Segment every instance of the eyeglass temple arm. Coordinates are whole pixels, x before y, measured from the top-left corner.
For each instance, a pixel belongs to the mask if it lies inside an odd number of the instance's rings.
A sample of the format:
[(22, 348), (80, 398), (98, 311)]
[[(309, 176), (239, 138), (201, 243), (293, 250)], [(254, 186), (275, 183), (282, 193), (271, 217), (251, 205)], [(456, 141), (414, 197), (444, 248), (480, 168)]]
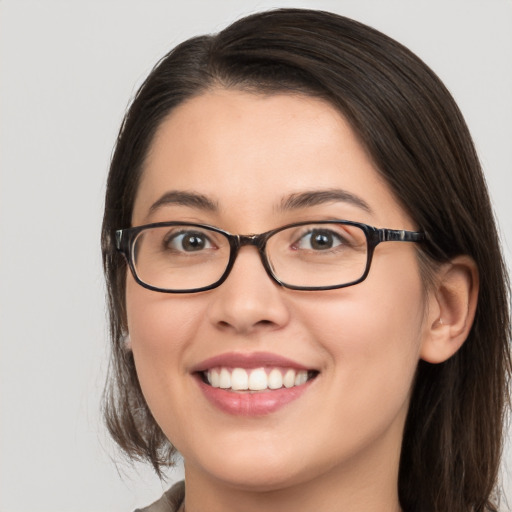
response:
[(426, 240), (426, 236), (424, 232), (419, 232), (403, 230), (383, 229), (379, 229), (379, 239), (381, 242), (386, 241), (396, 241), (413, 242), (417, 242)]
[(116, 248), (118, 251), (122, 250), (122, 244), (123, 234), (123, 230), (116, 230), (115, 235), (115, 244)]

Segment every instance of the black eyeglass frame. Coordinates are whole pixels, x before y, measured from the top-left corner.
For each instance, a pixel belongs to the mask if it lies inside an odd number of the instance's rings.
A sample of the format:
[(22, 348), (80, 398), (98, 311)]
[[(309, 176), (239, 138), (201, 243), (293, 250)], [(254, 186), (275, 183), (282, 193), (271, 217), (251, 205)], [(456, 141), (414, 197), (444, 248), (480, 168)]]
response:
[[(402, 242), (422, 242), (427, 240), (426, 233), (418, 231), (398, 230), (386, 228), (378, 228), (362, 223), (344, 220), (323, 220), (319, 221), (304, 221), (283, 226), (260, 234), (244, 235), (235, 235), (217, 227), (204, 224), (171, 221), (155, 223), (122, 229), (115, 231), (116, 248), (124, 257), (136, 282), (147, 289), (164, 293), (194, 293), (211, 290), (221, 285), (228, 277), (233, 267), (241, 247), (251, 245), (257, 248), (264, 268), (269, 277), (279, 285), (292, 290), (311, 291), (319, 291), (344, 288), (355, 285), (365, 280), (368, 275), (376, 246), (383, 242), (391, 241)], [(367, 243), (367, 260), (365, 269), (361, 277), (351, 282), (339, 285), (321, 286), (316, 287), (291, 285), (284, 282), (275, 276), (265, 252), (267, 242), (269, 238), (283, 230), (308, 224), (323, 225), (340, 224), (358, 227), (364, 232)], [(137, 274), (133, 260), (133, 247), (136, 236), (141, 232), (148, 229), (160, 227), (171, 227), (174, 226), (187, 226), (210, 230), (223, 235), (228, 240), (230, 247), (230, 255), (225, 271), (217, 281), (210, 285), (198, 288), (180, 290), (164, 289), (153, 286), (142, 281)]]

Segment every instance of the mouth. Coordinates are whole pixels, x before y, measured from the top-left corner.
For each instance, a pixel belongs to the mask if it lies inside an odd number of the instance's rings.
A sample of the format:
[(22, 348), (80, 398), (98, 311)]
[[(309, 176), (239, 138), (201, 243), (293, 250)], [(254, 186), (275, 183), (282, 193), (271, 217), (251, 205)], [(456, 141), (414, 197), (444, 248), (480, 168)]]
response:
[(241, 353), (233, 352), (219, 355), (202, 362), (191, 369), (205, 398), (216, 408), (224, 413), (248, 417), (252, 416), (259, 417), (269, 414), (275, 413), (289, 404), (296, 401), (310, 389), (321, 372), (282, 356), (266, 352), (250, 353)]
[(261, 367), (249, 369), (238, 367), (232, 367), (218, 366), (198, 373), (202, 381), (207, 385), (212, 387), (234, 392), (258, 392), (279, 390), (284, 388), (288, 389), (304, 385), (315, 378), (319, 372), (315, 370), (309, 370), (280, 367)]

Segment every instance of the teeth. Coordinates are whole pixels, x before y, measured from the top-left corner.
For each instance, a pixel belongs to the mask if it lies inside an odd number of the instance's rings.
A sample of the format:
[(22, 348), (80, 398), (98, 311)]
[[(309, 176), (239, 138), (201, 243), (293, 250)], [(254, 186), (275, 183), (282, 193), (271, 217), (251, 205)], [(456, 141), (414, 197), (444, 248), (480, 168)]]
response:
[(267, 389), (268, 385), (268, 379), (265, 370), (262, 368), (251, 371), (248, 381), (248, 389), (256, 391), (263, 390)]
[(206, 374), (208, 383), (213, 387), (225, 389), (231, 389), (234, 391), (262, 391), (268, 389), (272, 390), (279, 389), (283, 387), (288, 388), (305, 384), (308, 380), (308, 372), (304, 370), (297, 371), (293, 369), (283, 369), (273, 368), (269, 373), (263, 368), (248, 370), (241, 368), (228, 369), (223, 367), (209, 370)]
[(284, 387), (289, 388), (293, 387), (295, 383), (296, 372), (294, 370), (290, 369), (285, 373), (283, 380), (283, 383)]
[(297, 372), (294, 383), (295, 386), (299, 386), (306, 383), (308, 379), (308, 377), (307, 372), (303, 372)]
[(219, 381), (219, 387), (225, 389), (231, 388), (231, 376), (230, 372), (226, 369), (222, 368), (220, 372)]
[(209, 374), (208, 375), (209, 381), (212, 386), (216, 388), (220, 387), (220, 376), (219, 372), (215, 369), (214, 369), (207, 373)]
[(283, 377), (281, 371), (277, 369), (272, 369), (269, 375), (268, 376), (268, 388), (273, 389), (278, 389), (282, 387), (283, 385)]
[(247, 372), (243, 369), (239, 368), (235, 368), (231, 374), (231, 388), (234, 390), (245, 390), (249, 389), (249, 378)]

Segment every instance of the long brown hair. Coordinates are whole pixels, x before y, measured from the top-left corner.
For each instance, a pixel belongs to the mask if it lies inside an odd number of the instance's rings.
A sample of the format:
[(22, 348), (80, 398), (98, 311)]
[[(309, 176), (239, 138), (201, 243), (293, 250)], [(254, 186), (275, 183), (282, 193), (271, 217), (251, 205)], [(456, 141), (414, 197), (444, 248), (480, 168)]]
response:
[(321, 11), (283, 9), (256, 14), (239, 20), (218, 34), (190, 39), (174, 49), (158, 63), (137, 93), (120, 130), (108, 178), (102, 236), (103, 259), (108, 291), (113, 358), (105, 395), (105, 417), (112, 436), (130, 456), (150, 461), (158, 472), (171, 462), (174, 450), (154, 420), (142, 396), (132, 355), (123, 342), (126, 328), (125, 297), (126, 265), (115, 249), (114, 230), (130, 226), (133, 205), (143, 163), (155, 133), (164, 117), (178, 104), (213, 87), (233, 88), (266, 93), (289, 91), (325, 98), (349, 121), (380, 172), (418, 227), (429, 234), (429, 241), (419, 254), (425, 268), (464, 253), (475, 259), (480, 275), (479, 302), (472, 330), (462, 348), (445, 363), (435, 365), (419, 361), (404, 435), (399, 477), (399, 495), (403, 509), (411, 511), (496, 511), (493, 501), (502, 446), (503, 417), (508, 397), (508, 378), (510, 373), (508, 283), (486, 186), (470, 134), (457, 105), (436, 75), (408, 49), (376, 30), (349, 19)]

